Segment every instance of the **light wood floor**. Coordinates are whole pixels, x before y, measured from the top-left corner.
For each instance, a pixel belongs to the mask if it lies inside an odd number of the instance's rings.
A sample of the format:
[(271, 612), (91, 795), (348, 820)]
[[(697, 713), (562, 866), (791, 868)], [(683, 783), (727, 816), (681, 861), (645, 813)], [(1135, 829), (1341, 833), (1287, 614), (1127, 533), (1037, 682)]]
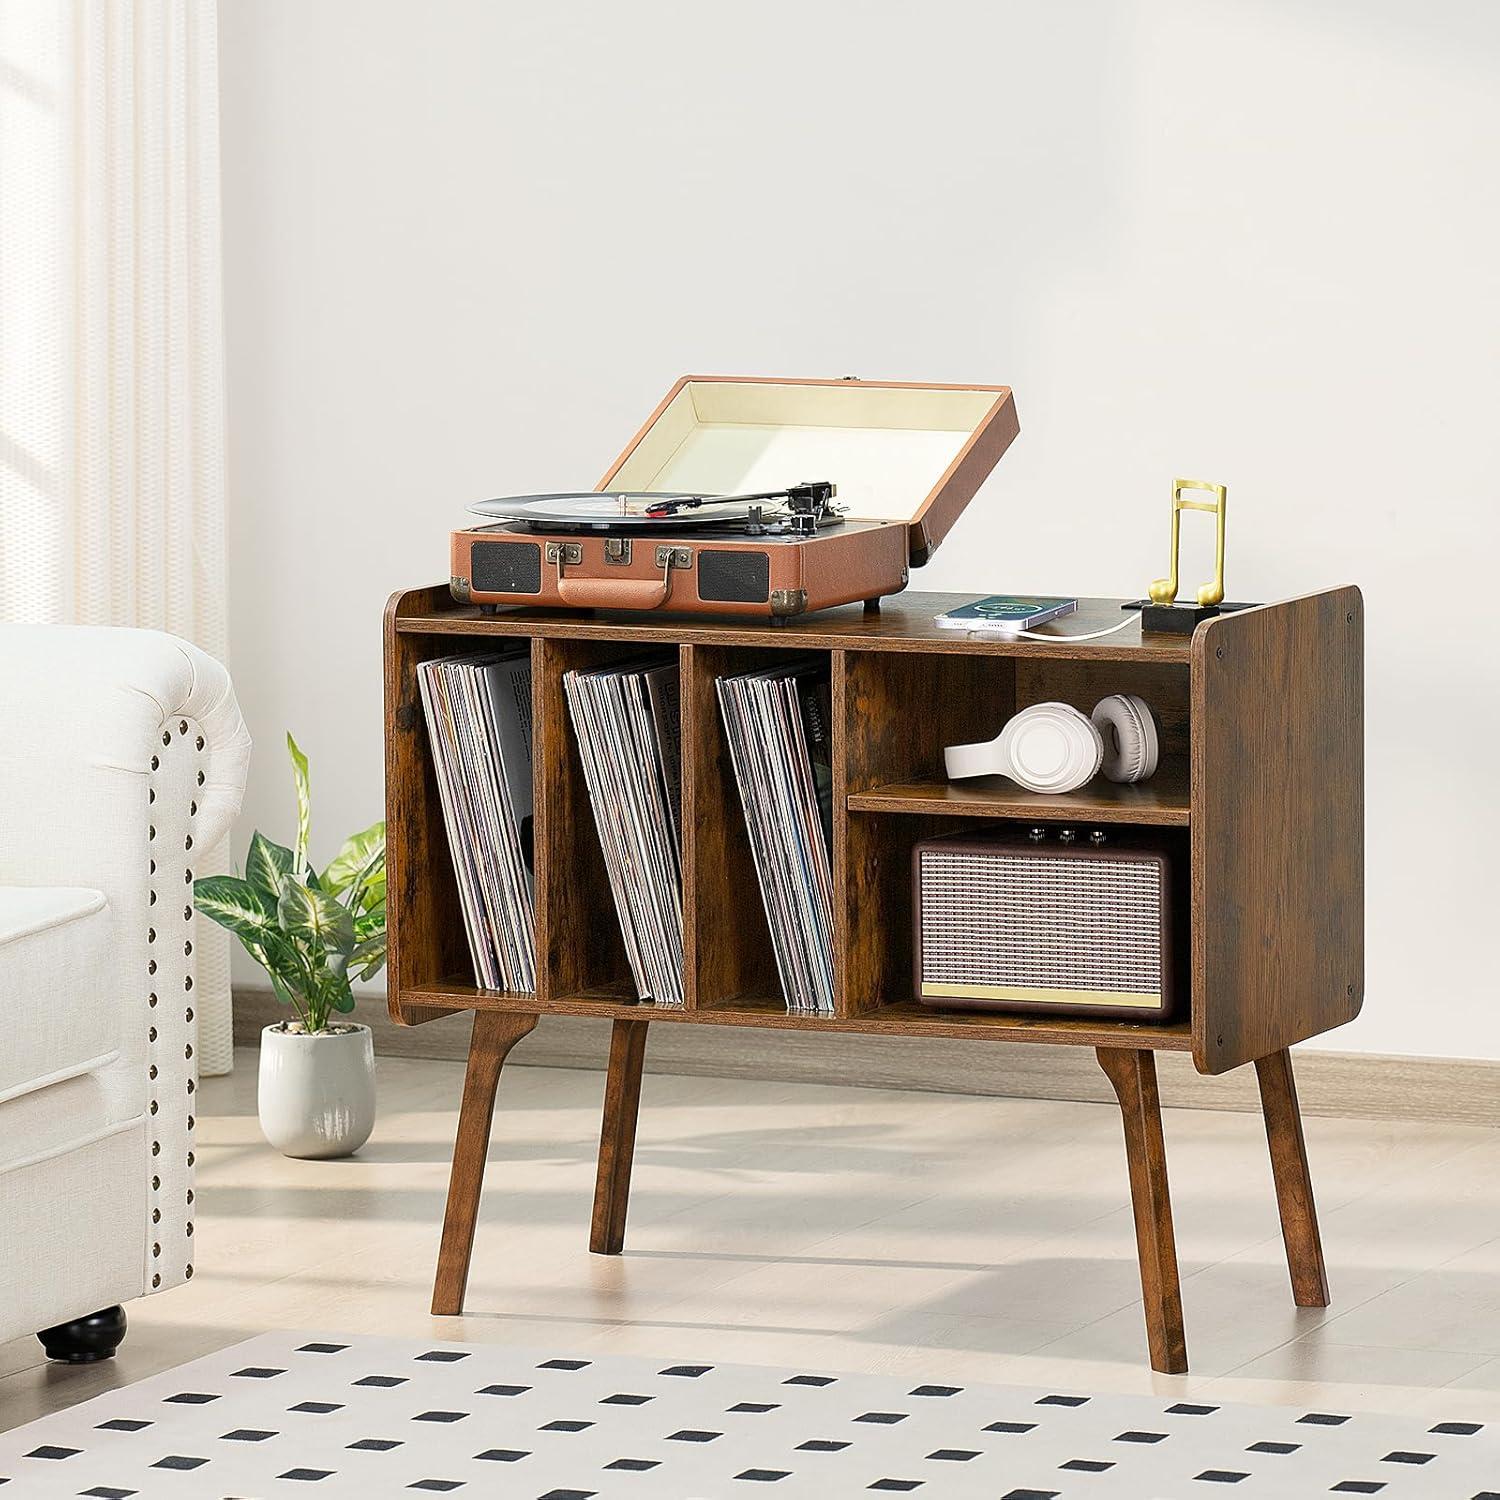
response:
[(198, 1274), (187, 1287), (130, 1305), (131, 1332), (117, 1361), (76, 1371), (42, 1364), (34, 1339), (0, 1346), (0, 1429), (274, 1327), (505, 1342), (557, 1353), (624, 1353), (822, 1367), (1082, 1389), (1187, 1393), (1227, 1400), (1384, 1409), (1479, 1419), (1500, 1415), (1500, 1131), (1474, 1126), (1311, 1118), (1306, 1124), (1335, 1304), (1326, 1313), (1294, 1309), (1287, 1284), (1263, 1135), (1255, 1116), (1198, 1110), (1169, 1112), (1167, 1130), (1192, 1375), (1159, 1377), (1147, 1369), (1118, 1111), (1102, 1105), (660, 1076), (646, 1080), (626, 1254), (609, 1260), (586, 1253), (602, 1075), (515, 1066), (504, 1077), (466, 1317), (439, 1321), (427, 1313), (461, 1070), (452, 1062), (387, 1059), (380, 1064), (380, 1125), (357, 1160), (328, 1163), (286, 1161), (261, 1141), (254, 1113), (254, 1056), (243, 1053), (234, 1077), (206, 1082), (199, 1119)]

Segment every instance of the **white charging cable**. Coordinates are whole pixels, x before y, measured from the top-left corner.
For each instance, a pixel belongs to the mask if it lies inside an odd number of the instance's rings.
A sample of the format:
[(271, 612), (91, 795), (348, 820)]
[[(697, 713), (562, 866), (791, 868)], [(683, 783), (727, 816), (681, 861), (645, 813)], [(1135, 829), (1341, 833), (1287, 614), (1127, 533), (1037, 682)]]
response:
[(967, 632), (972, 637), (1001, 636), (1009, 638), (1023, 637), (1030, 640), (1060, 642), (1081, 642), (1093, 640), (1111, 635), (1139, 621), (1139, 614), (1132, 613), (1116, 625), (1096, 632), (1073, 634), (1050, 635), (1029, 629), (1002, 630), (988, 629)]

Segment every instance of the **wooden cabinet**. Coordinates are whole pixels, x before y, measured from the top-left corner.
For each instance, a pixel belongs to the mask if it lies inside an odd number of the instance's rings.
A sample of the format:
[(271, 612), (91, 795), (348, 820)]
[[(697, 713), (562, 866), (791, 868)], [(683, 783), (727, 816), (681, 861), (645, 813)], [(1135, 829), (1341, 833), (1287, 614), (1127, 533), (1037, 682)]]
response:
[[(1205, 1074), (1257, 1062), (1298, 1300), (1324, 1286), (1287, 1048), (1355, 1017), (1363, 991), (1362, 599), (1350, 586), (1218, 617), (1189, 638), (1142, 636), (1135, 625), (1091, 643), (975, 639), (932, 624), (960, 596), (902, 594), (872, 613), (853, 606), (772, 625), (543, 611), (491, 614), (455, 603), (441, 586), (396, 595), (386, 615), (386, 708), (391, 1014), (410, 1025), (459, 1009), (478, 1013), (434, 1311), (458, 1312), (472, 1231), (490, 1109), (502, 1059), (539, 1013), (608, 1016), (615, 1022), (593, 1248), (620, 1250), (646, 1026), (655, 1021), (1093, 1046), (1123, 1104), (1153, 1361), (1160, 1370), (1186, 1368), (1152, 1054), (1187, 1051)], [(992, 826), (994, 821), (1148, 826), (1181, 843), (1191, 898), (1173, 925), (1192, 975), (1187, 1011), (1166, 1025), (927, 1008), (911, 996), (911, 848), (934, 833)], [(421, 660), (494, 646), (495, 636), (529, 639), (533, 667), (538, 993), (504, 994), (474, 987), (415, 674)], [(715, 677), (768, 664), (788, 652), (827, 654), (833, 687), (835, 954), (835, 1015), (825, 1018), (785, 1011), (715, 696)], [(566, 670), (635, 655), (646, 645), (679, 652), (682, 678), (685, 1006), (678, 1011), (635, 1003), (561, 683)], [(1064, 797), (1030, 793), (998, 778), (949, 784), (942, 775), (944, 746), (993, 736), (1017, 708), (1058, 699), (1088, 711), (1100, 696), (1126, 690), (1147, 698), (1162, 724), (1161, 768), (1140, 787), (1098, 782)], [(1080, 635), (1119, 623), (1120, 602), (1091, 600), (1056, 628)]]

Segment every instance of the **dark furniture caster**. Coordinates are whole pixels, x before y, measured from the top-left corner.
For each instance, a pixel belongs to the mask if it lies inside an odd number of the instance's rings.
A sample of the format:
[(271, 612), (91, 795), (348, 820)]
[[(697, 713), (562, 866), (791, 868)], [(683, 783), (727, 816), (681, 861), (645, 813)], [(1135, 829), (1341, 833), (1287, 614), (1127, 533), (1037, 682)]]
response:
[(126, 1332), (127, 1322), (124, 1308), (116, 1305), (75, 1320), (57, 1325), (37, 1334), (49, 1359), (70, 1364), (86, 1364), (113, 1357)]

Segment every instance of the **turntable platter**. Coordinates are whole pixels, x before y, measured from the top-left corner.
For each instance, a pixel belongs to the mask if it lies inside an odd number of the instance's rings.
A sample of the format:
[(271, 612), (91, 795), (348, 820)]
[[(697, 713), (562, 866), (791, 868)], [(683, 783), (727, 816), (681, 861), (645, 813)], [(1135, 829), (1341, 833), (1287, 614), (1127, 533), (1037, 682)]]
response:
[(744, 521), (749, 517), (749, 503), (740, 499), (697, 495), (681, 492), (569, 492), (552, 494), (505, 497), (478, 502), (469, 508), (472, 512), (489, 518), (523, 523), (531, 527), (610, 531), (688, 528)]

